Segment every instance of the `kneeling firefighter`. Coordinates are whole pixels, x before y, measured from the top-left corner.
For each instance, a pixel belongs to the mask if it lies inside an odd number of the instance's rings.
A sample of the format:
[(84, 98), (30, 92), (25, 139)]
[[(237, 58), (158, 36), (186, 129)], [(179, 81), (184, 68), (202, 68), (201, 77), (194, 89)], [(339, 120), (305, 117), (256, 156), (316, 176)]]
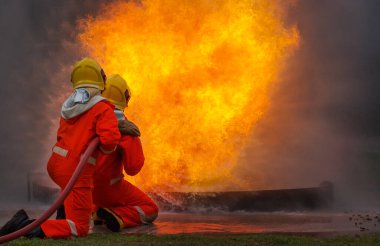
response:
[(115, 105), (115, 113), (119, 121), (119, 128), (122, 134), (121, 140), (117, 147), (117, 151), (107, 155), (100, 153), (97, 160), (97, 164), (94, 175), (94, 185), (93, 200), (95, 207), (95, 225), (102, 221), (106, 224), (107, 228), (114, 232), (120, 231), (121, 229), (150, 223), (156, 219), (158, 214), (158, 207), (152, 199), (146, 194), (123, 178), (123, 169), (127, 174), (132, 176), (138, 174), (144, 164), (144, 156), (140, 138), (140, 131), (132, 122), (128, 121), (124, 114), (124, 110), (128, 105), (131, 94), (131, 92), (125, 80), (120, 75), (116, 74), (111, 76), (107, 79), (106, 88), (101, 95)]
[[(86, 58), (76, 63), (71, 75), (71, 80), (74, 90), (73, 94), (65, 101), (62, 107), (60, 123), (57, 135), (57, 141), (52, 150), (52, 154), (48, 162), (47, 168), (50, 176), (57, 185), (63, 190), (74, 172), (82, 154), (84, 153), (91, 140), (98, 136), (100, 142), (99, 151), (95, 151), (80, 175), (72, 190), (64, 201), (65, 220), (48, 220), (41, 224), (41, 226), (26, 234), (27, 237), (68, 238), (72, 236), (87, 236), (89, 229), (89, 222), (92, 211), (92, 198), (93, 176), (95, 170), (96, 156), (101, 153), (104, 156), (114, 152), (121, 136), (118, 127), (117, 119), (113, 111), (114, 106), (101, 96), (101, 91), (105, 88), (106, 77), (102, 69), (97, 62), (88, 58)], [(9, 234), (24, 227), (32, 222), (24, 210), (19, 210), (0, 230), (1, 235)]]

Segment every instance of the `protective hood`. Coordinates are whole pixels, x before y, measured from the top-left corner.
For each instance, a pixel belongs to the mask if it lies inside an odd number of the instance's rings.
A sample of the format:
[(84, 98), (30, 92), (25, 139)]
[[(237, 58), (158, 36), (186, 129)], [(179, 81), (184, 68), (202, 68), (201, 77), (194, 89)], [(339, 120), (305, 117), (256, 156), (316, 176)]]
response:
[(80, 88), (75, 90), (73, 94), (64, 102), (61, 111), (61, 116), (65, 119), (70, 119), (75, 117), (85, 112), (90, 109), (97, 103), (103, 100), (107, 100), (104, 97), (100, 96), (100, 91), (96, 90), (92, 88), (84, 89), (85, 88)]

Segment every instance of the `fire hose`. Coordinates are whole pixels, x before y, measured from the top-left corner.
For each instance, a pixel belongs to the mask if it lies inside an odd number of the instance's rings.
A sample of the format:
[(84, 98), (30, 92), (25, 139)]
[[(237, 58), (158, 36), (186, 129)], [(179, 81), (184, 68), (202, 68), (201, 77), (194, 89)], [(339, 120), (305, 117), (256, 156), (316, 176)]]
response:
[(90, 143), (86, 150), (81, 157), (77, 167), (68, 183), (58, 198), (52, 206), (39, 218), (30, 224), (23, 228), (7, 235), (0, 237), (0, 244), (13, 240), (24, 235), (39, 226), (51, 216), (58, 208), (63, 202), (66, 198), (72, 189), (87, 162), (88, 159), (98, 145), (99, 141), (99, 137), (95, 137)]

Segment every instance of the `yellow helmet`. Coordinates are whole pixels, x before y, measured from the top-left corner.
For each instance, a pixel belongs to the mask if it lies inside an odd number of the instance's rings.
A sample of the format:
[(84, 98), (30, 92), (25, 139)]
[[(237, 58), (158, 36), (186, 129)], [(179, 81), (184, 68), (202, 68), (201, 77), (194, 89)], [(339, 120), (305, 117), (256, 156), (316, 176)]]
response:
[(88, 58), (84, 58), (76, 63), (71, 74), (71, 80), (74, 89), (82, 87), (91, 87), (96, 88), (100, 90), (104, 90), (104, 85), (106, 80), (106, 76), (103, 70), (100, 66), (95, 60)]
[(130, 88), (128, 86), (126, 81), (118, 74), (115, 74), (111, 75), (107, 78), (106, 87), (102, 94), (102, 96), (115, 105), (115, 109), (116, 108), (120, 110), (124, 110), (128, 105), (128, 104), (131, 94)]

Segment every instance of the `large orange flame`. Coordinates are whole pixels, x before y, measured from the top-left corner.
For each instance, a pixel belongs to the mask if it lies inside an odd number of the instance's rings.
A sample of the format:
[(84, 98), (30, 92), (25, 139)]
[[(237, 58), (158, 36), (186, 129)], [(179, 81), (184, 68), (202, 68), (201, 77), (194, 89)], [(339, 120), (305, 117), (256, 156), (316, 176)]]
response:
[(283, 21), (284, 6), (279, 1), (259, 0), (166, 0), (148, 0), (138, 3), (117, 1), (106, 5), (99, 16), (82, 20), (82, 32), (78, 38), (90, 55), (101, 62), (107, 74), (119, 73), (126, 79), (132, 89), (132, 98), (125, 114), (140, 127), (146, 162), (142, 172), (133, 181), (145, 189), (176, 190), (206, 190), (223, 183), (227, 180), (237, 182), (230, 174), (256, 123), (267, 110), (269, 103), (269, 92), (284, 64), (288, 55), (299, 43), (298, 33), (295, 27), (285, 28)]

